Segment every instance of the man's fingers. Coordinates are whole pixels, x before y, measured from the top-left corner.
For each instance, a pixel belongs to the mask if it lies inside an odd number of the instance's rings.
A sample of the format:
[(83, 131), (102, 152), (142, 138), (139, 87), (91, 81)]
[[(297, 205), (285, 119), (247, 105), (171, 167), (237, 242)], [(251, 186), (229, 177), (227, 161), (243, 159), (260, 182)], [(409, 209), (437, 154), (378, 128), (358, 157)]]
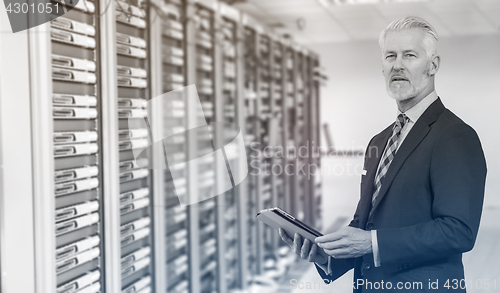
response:
[(310, 250), (311, 242), (309, 239), (304, 239), (300, 254), (301, 258), (306, 259), (307, 259)]
[(337, 241), (343, 238), (343, 234), (342, 234), (338, 232), (334, 232), (334, 233), (329, 234), (319, 237), (315, 238), (315, 241), (317, 244), (327, 242)]
[(318, 249), (316, 244), (312, 244), (312, 246), (309, 252), (308, 259), (306, 259), (310, 262), (314, 261), (317, 251), (317, 249)]
[[(357, 257), (364, 254), (369, 250), (364, 247), (367, 242), (364, 238), (368, 239), (363, 233), (370, 233), (357, 228), (346, 227), (336, 232), (319, 237), (318, 237), (313, 241), (303, 237), (299, 233), (294, 233), (293, 238), (288, 235), (284, 229), (280, 228), (279, 230), (279, 234), (283, 241), (289, 245), (293, 251), (303, 259), (313, 262), (324, 263), (328, 258), (323, 255), (318, 253), (318, 249), (323, 249), (326, 254), (338, 259), (341, 259)], [(362, 239), (363, 243), (359, 244)]]
[(293, 244), (293, 239), (290, 237), (288, 235), (284, 230), (285, 229), (280, 228), (279, 230), (279, 234), (283, 241), (292, 248)]
[(297, 233), (295, 233), (294, 238), (293, 245), (293, 249), (296, 254), (300, 254), (300, 252), (302, 245), (302, 237)]

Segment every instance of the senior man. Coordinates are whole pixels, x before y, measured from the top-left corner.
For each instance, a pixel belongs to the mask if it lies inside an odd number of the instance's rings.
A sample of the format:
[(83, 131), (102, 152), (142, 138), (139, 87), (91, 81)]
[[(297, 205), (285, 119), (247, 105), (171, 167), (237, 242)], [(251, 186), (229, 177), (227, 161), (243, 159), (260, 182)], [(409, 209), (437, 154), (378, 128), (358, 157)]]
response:
[[(388, 94), (396, 101), (398, 112), (395, 122), (371, 139), (365, 154), (364, 169), (366, 173), (361, 180), (361, 197), (350, 225), (336, 232), (319, 237), (313, 243), (297, 234), (292, 238), (280, 229), (281, 238), (302, 258), (315, 263), (322, 278), (327, 282), (332, 282), (350, 270), (354, 268), (354, 292), (465, 292), (462, 254), (473, 248), (479, 227), (483, 203), (486, 173), (486, 164), (480, 141), (475, 131), (445, 107), (435, 91), (435, 77), (440, 65), (440, 58), (437, 52), (438, 37), (431, 25), (424, 20), (416, 17), (406, 17), (393, 22), (381, 33), (379, 41), (382, 52), (382, 65)], [(318, 246), (330, 256), (326, 258), (317, 253)]]

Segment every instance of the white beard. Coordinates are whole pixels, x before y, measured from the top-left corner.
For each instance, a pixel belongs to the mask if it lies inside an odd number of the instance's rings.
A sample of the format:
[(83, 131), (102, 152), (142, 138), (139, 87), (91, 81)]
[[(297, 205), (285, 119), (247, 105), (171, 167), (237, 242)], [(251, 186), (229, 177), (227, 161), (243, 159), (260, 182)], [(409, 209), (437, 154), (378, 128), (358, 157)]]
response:
[(415, 86), (411, 83), (409, 88), (405, 90), (401, 89), (394, 89), (396, 90), (391, 89), (390, 84), (390, 83), (386, 85), (387, 92), (392, 98), (398, 101), (403, 101), (414, 98), (424, 90), (428, 85), (430, 80), (428, 76), (425, 76), (419, 85)]

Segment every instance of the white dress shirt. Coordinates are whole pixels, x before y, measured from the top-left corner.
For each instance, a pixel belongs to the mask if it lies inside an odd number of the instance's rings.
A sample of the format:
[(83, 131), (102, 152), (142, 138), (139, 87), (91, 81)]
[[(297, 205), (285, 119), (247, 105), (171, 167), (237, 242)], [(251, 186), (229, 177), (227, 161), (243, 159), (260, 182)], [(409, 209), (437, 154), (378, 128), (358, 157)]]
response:
[[(427, 109), (432, 103), (438, 99), (438, 97), (435, 91), (433, 91), (427, 96), (418, 103), (404, 113), (402, 112), (398, 109), (397, 115), (401, 114), (405, 114), (408, 118), (407, 122), (404, 126), (401, 131), (399, 142), (396, 150), (398, 150), (401, 145), (412, 128), (421, 116)], [(372, 242), (372, 248), (374, 260), (375, 267), (380, 267), (380, 257), (378, 245), (377, 232), (376, 230), (371, 230)], [(331, 260), (331, 257), (328, 257), (328, 264), (318, 265), (320, 267), (324, 270), (326, 274), (331, 274), (331, 268), (330, 264)], [(377, 167), (380, 168), (381, 161)]]

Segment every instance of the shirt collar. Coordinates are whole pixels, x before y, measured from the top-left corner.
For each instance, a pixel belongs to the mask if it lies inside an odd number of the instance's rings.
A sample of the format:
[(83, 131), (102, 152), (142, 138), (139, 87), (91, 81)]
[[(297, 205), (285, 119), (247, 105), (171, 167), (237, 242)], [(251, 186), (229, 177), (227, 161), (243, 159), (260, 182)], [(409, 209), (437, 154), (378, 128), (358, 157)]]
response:
[[(407, 110), (404, 114), (409, 118), (411, 122), (416, 123), (416, 122), (425, 111), (432, 103), (438, 99), (438, 97), (435, 90), (428, 95), (418, 103), (411, 108)], [(398, 108), (398, 115), (402, 113)]]

